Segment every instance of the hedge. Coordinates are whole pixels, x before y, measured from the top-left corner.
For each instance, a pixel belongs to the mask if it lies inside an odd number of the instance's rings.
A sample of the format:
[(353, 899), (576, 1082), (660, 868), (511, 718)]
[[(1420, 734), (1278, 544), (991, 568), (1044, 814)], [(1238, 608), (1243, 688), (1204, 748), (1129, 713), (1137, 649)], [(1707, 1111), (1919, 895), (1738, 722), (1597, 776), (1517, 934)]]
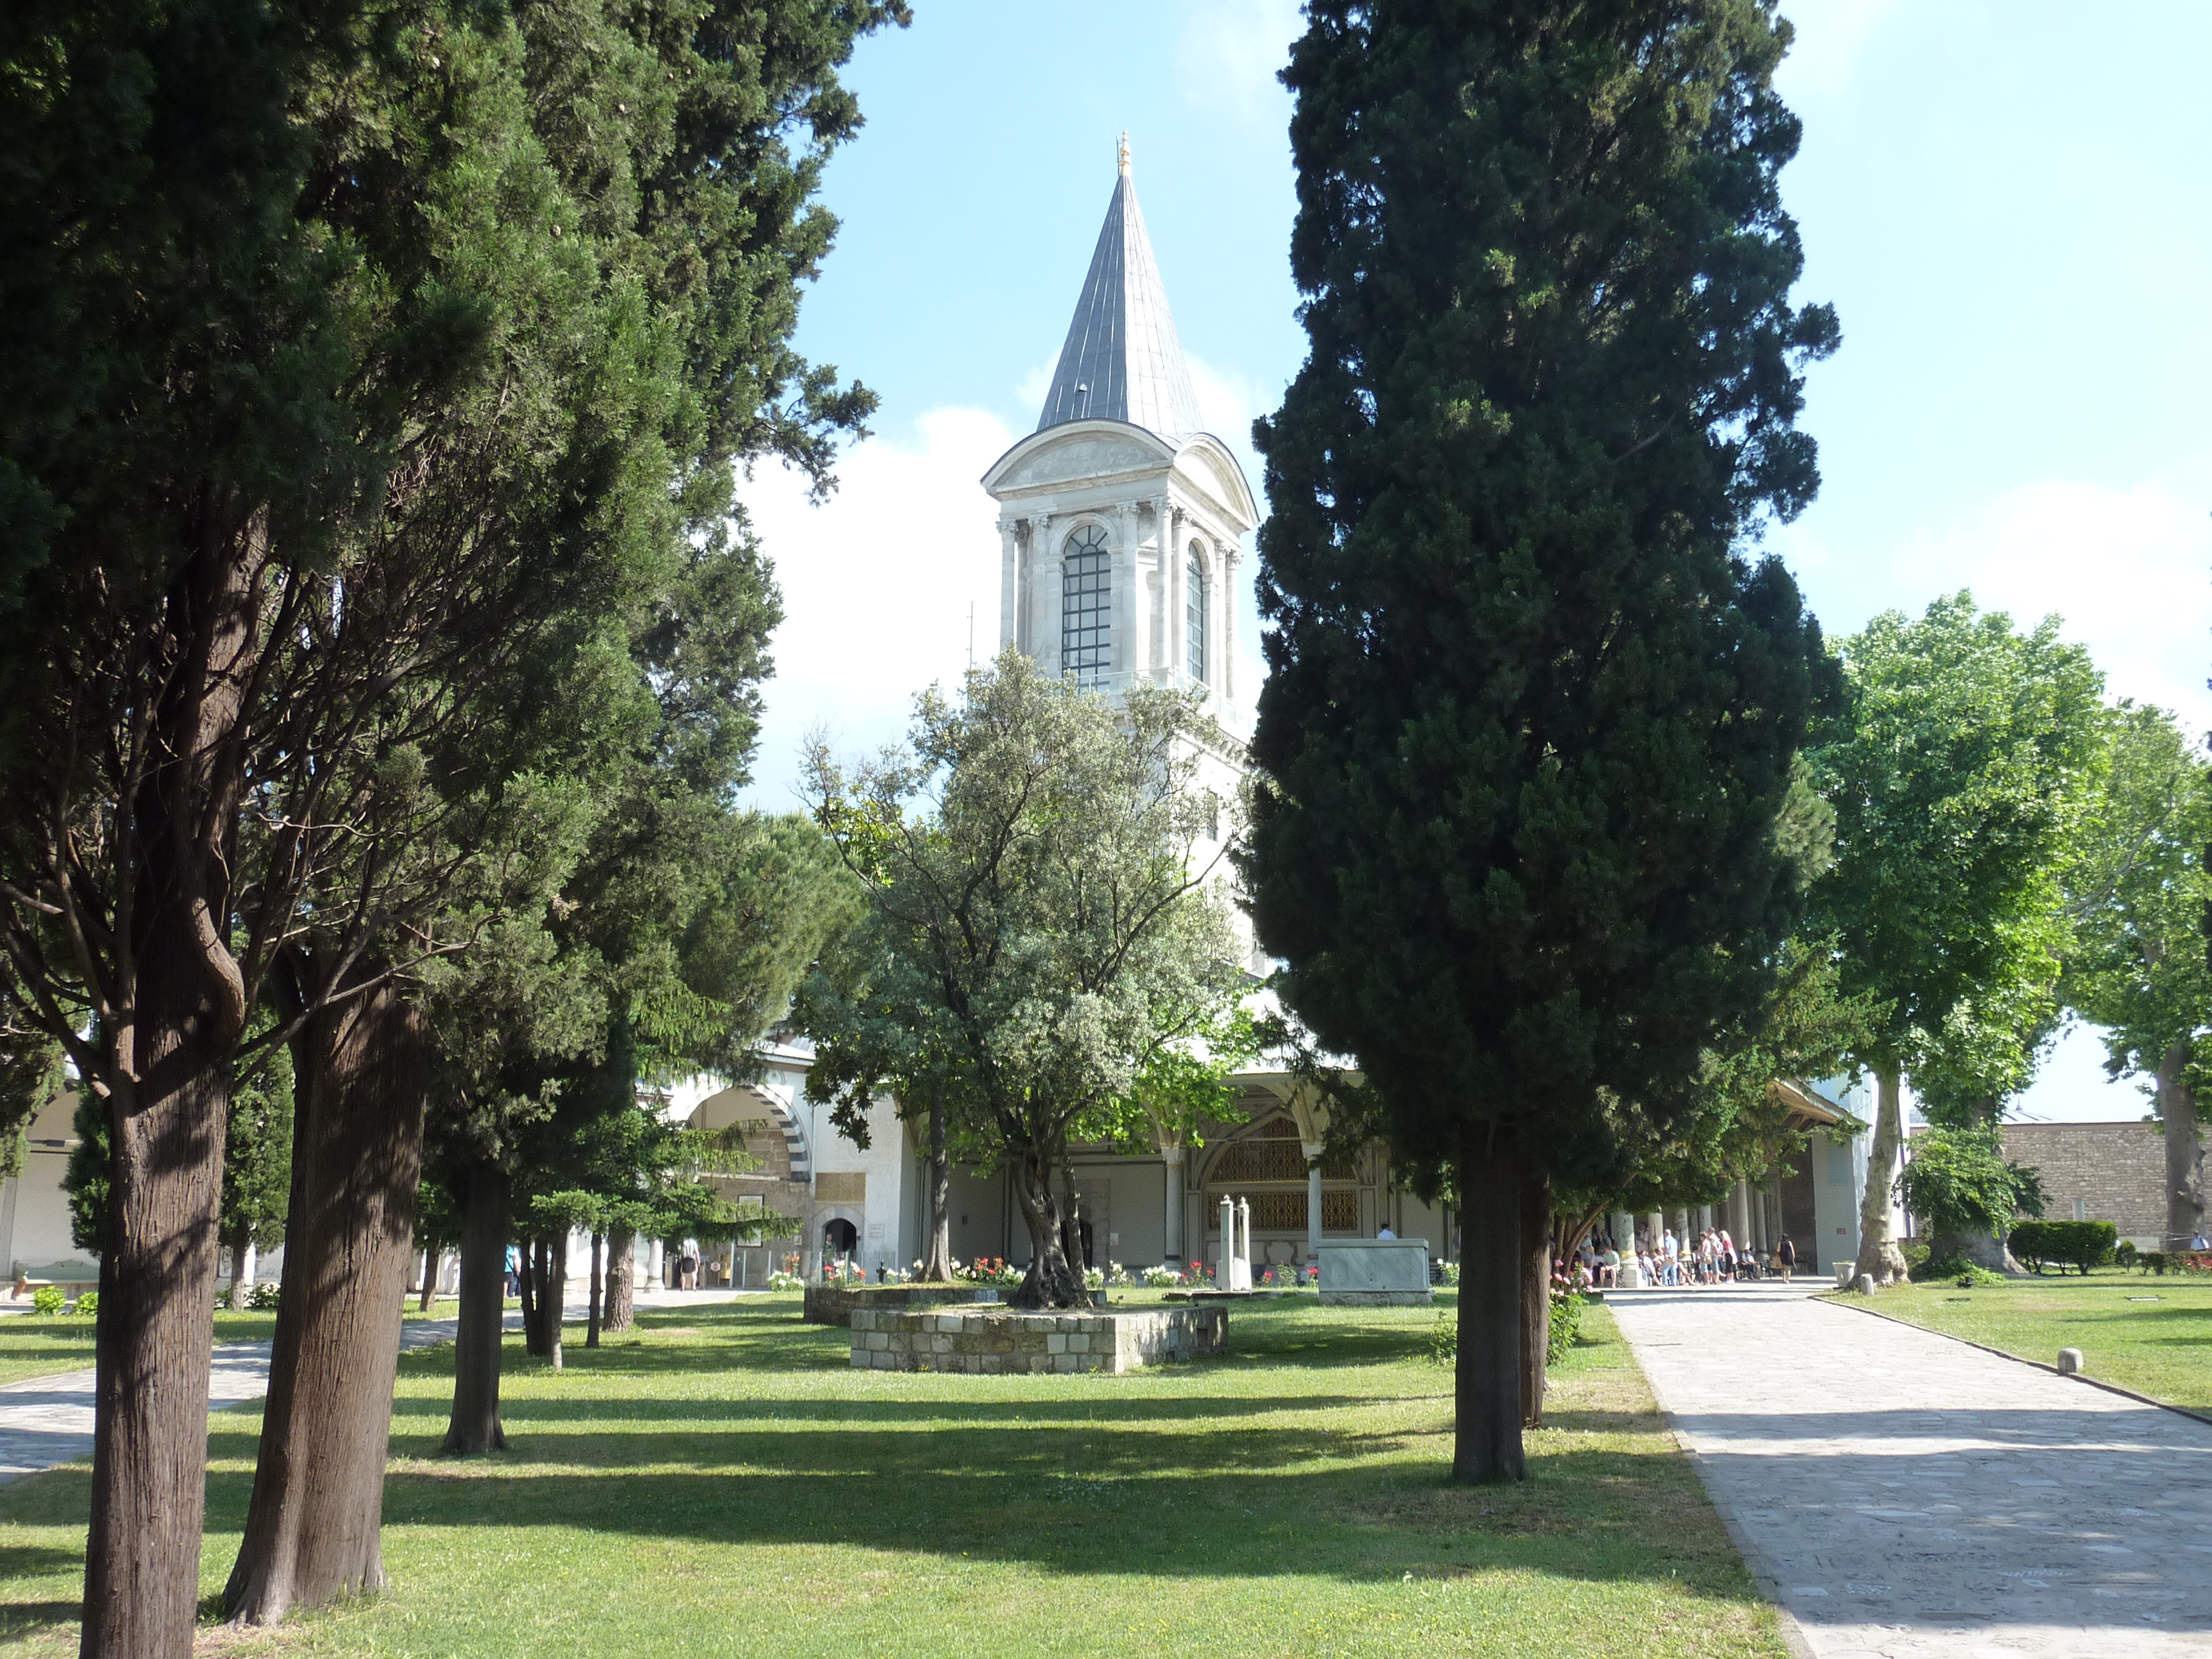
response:
[(2040, 1275), (2045, 1265), (2072, 1266), (2083, 1275), (2091, 1268), (2109, 1264), (2115, 1260), (2117, 1239), (2116, 1225), (2109, 1221), (2022, 1221), (2016, 1223), (2007, 1241), (2012, 1254), (2024, 1265)]

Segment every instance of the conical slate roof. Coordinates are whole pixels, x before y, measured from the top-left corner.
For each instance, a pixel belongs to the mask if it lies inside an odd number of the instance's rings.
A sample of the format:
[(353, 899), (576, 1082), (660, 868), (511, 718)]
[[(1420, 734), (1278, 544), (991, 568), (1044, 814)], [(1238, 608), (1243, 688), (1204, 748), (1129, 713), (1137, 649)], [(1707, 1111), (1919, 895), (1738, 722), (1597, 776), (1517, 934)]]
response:
[(1120, 173), (1077, 308), (1038, 422), (1038, 429), (1088, 417), (1125, 421), (1165, 437), (1194, 434), (1201, 429), (1192, 383), (1130, 178), (1125, 139)]

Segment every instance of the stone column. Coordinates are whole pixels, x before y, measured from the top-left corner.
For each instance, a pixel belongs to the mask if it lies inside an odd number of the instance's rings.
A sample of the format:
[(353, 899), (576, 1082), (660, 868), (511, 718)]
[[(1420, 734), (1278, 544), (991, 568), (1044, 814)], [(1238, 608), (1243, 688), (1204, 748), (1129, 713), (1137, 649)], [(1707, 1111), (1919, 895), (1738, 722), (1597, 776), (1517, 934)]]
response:
[(1188, 672), (1187, 561), (1182, 551), (1176, 521), (1179, 515), (1169, 498), (1164, 496), (1158, 505), (1165, 633), (1161, 657), (1170, 685), (1176, 674)]
[(1164, 1163), (1165, 1209), (1164, 1225), (1164, 1264), (1180, 1271), (1185, 1264), (1183, 1172), (1186, 1150), (1180, 1146), (1163, 1146), (1160, 1151)]
[(1054, 547), (1049, 514), (1029, 519), (1028, 582), (1025, 595), (1029, 653), (1048, 675), (1059, 673), (1060, 646), (1058, 607), (1060, 599), (1060, 568)]
[(1224, 1290), (1232, 1288), (1236, 1231), (1235, 1208), (1232, 1200), (1225, 1196), (1219, 1201), (1218, 1211), (1220, 1240), (1217, 1268), (1217, 1288)]
[(1651, 1212), (1646, 1218), (1648, 1231), (1648, 1248), (1655, 1253), (1658, 1249), (1666, 1224), (1664, 1212)]
[(1632, 1255), (1634, 1246), (1634, 1224), (1632, 1216), (1626, 1212), (1616, 1212), (1609, 1217), (1608, 1226), (1615, 1247), (1626, 1255)]
[(1001, 598), (1000, 628), (1000, 647), (1020, 643), (1020, 546), (1015, 520), (1003, 517), (1000, 522), (1002, 547)]
[(1307, 1260), (1317, 1262), (1322, 1237), (1322, 1181), (1321, 1160), (1324, 1151), (1322, 1144), (1304, 1143), (1302, 1148), (1308, 1164), (1308, 1202)]
[(665, 1241), (655, 1239), (650, 1242), (647, 1252), (648, 1266), (645, 1277), (647, 1283), (655, 1289), (664, 1288), (665, 1262)]
[(1236, 696), (1235, 668), (1237, 655), (1238, 568), (1241, 562), (1241, 548), (1233, 543), (1224, 547), (1220, 575), (1215, 585), (1220, 593), (1219, 611), (1221, 621), (1218, 631), (1217, 653), (1220, 668), (1218, 682), (1224, 699), (1233, 704)]
[(1110, 608), (1114, 630), (1110, 662), (1114, 671), (1133, 674), (1141, 672), (1149, 659), (1146, 647), (1146, 607), (1143, 602), (1143, 586), (1133, 506), (1126, 504), (1116, 507), (1110, 514), (1114, 530), (1111, 563), (1114, 572)]
[(1238, 1252), (1237, 1288), (1249, 1289), (1252, 1285), (1250, 1218), (1249, 1200), (1239, 1199), (1237, 1208), (1239, 1243)]

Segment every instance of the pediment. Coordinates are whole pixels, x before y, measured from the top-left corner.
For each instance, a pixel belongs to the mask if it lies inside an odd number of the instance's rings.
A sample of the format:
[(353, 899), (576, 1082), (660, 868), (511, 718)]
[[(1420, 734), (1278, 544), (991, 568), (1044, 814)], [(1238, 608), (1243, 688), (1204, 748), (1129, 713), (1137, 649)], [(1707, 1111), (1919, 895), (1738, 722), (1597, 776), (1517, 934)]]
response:
[(1023, 440), (991, 467), (981, 482), (994, 496), (1024, 489), (1059, 486), (1091, 478), (1165, 469), (1175, 459), (1174, 448), (1143, 428), (1121, 422), (1093, 421), (1051, 427)]

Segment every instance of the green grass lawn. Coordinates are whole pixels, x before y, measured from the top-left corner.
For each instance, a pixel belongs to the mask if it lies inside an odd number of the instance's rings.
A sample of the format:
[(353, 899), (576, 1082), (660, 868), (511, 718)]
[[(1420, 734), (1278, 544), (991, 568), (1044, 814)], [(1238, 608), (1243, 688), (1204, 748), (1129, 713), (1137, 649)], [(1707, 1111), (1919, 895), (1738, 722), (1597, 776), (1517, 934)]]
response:
[[(1534, 1480), (1511, 1490), (1448, 1486), (1449, 1378), (1425, 1360), (1427, 1310), (1322, 1310), (1306, 1300), (1231, 1312), (1231, 1358), (1121, 1376), (982, 1377), (851, 1371), (845, 1331), (800, 1325), (794, 1296), (643, 1314), (637, 1330), (551, 1374), (509, 1350), (505, 1456), (461, 1462), (434, 1455), (450, 1394), (450, 1349), (403, 1356), (383, 1548), (393, 1588), (382, 1596), (222, 1645), (224, 1652), (706, 1659), (706, 1656), (1157, 1654), (1228, 1655), (1768, 1656), (1786, 1649), (1606, 1313), (1593, 1310), (1583, 1345), (1558, 1373), (1549, 1428), (1531, 1437)], [(0, 1639), (32, 1653), (72, 1652), (88, 1479), (80, 1466), (0, 1488)], [(251, 1480), (256, 1419), (248, 1410), (215, 1418), (204, 1591), (217, 1592), (234, 1558)]]
[[(89, 1316), (23, 1315), (0, 1317), (0, 1384), (92, 1367), (95, 1363), (94, 1343), (95, 1320)], [(270, 1340), (276, 1318), (273, 1311), (233, 1313), (222, 1309), (214, 1315), (214, 1340), (219, 1344)], [(458, 1304), (450, 1297), (441, 1301), (430, 1315), (419, 1315), (411, 1298), (405, 1310), (405, 1317), (453, 1317)]]
[(1880, 1312), (2050, 1365), (2063, 1347), (2081, 1349), (2087, 1374), (2166, 1402), (2212, 1415), (2212, 1280), (2198, 1276), (2154, 1276), (2106, 1269), (2084, 1277), (2045, 1275), (2012, 1280), (1999, 1287), (1965, 1290), (1944, 1282), (1881, 1291), (1870, 1304)]

